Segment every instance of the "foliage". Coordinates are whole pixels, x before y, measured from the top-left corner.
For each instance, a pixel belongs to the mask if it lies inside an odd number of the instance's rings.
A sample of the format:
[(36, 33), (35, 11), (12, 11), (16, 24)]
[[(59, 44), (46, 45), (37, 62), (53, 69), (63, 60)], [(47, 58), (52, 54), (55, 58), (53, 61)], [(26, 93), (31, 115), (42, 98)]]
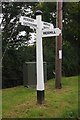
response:
[(72, 76), (77, 74), (78, 76), (78, 66), (79, 68), (78, 63), (79, 58), (78, 55), (78, 50), (77, 52), (78, 49), (77, 48), (72, 46), (70, 43), (71, 42), (66, 41), (64, 42), (63, 43), (63, 65), (62, 63), (63, 68), (62, 66), (63, 75), (68, 76)]
[[(26, 41), (28, 45), (28, 42), (27, 42), (30, 38), (30, 34), (28, 33), (32, 31), (29, 27), (25, 26), (21, 26), (19, 22), (19, 19), (21, 15), (25, 15), (24, 9), (25, 11), (25, 8), (27, 12), (26, 12), (28, 15), (29, 17), (31, 14), (32, 13), (28, 13), (27, 9), (31, 9), (30, 10), (32, 9), (32, 4), (34, 7), (35, 3), (28, 3), (22, 2), (24, 3), (19, 2), (21, 3), (17, 2), (10, 2), (12, 3), (8, 2), (10, 3), (3, 2), (2, 5), (2, 16), (3, 14), (2, 21), (2, 32), (3, 38), (2, 36), (3, 46), (3, 52), (5, 48), (7, 43), (11, 43), (13, 44), (9, 44), (8, 47), (8, 48), (12, 46), (14, 46), (16, 49), (18, 46), (22, 46), (24, 43), (24, 45), (26, 44), (25, 41)], [(24, 31), (26, 32), (24, 36), (23, 36), (19, 34), (23, 31)]]
[(79, 2), (73, 2), (75, 3), (72, 2), (70, 3), (65, 3), (65, 5), (63, 17), (64, 20), (63, 25), (63, 39), (68, 41), (75, 46), (79, 47), (78, 46), (79, 42), (80, 44), (79, 38), (80, 34), (79, 36), (80, 26), (79, 22), (80, 16), (79, 12), (80, 10), (80, 6)]
[(55, 14), (56, 16), (56, 3), (54, 2), (43, 2), (38, 4), (36, 5), (38, 6), (33, 7), (33, 9), (34, 13), (37, 9), (39, 9), (43, 12), (42, 17), (43, 21), (45, 21), (51, 23), (55, 26), (56, 21), (55, 17), (56, 18)]
[(4, 58), (3, 61), (4, 65), (3, 63), (3, 70), (2, 68), (3, 72), (2, 75), (3, 73), (3, 88), (6, 87), (6, 81), (8, 80), (9, 82), (9, 80), (13, 82), (13, 79), (15, 81), (16, 79), (17, 83), (19, 80), (19, 84), (23, 84), (23, 65), (26, 61), (29, 62), (27, 61), (31, 62), (29, 61), (35, 61), (36, 58), (34, 57), (36, 56), (35, 53), (35, 46), (33, 47), (34, 46), (29, 46), (27, 47), (28, 46), (22, 47), (21, 47), (17, 50), (16, 50), (13, 48), (12, 48), (7, 51), (5, 56), (6, 60)]
[[(20, 15), (24, 15), (25, 14), (23, 10), (24, 9), (32, 9), (32, 5), (33, 6), (37, 3), (24, 3), (26, 2), (21, 3), (17, 2), (18, 3), (14, 2), (8, 3), (7, 2), (3, 2), (2, 5), (2, 17), (3, 15), (2, 20), (2, 43), (3, 59), (2, 67), (3, 75), (3, 81), (5, 84), (6, 79), (12, 79), (10, 80), (15, 79), (13, 80), (18, 79), (22, 80), (22, 66), (24, 65), (22, 65), (24, 61), (23, 56), (22, 57), (24, 50), (23, 53), (20, 49), (22, 48), (23, 49), (22, 45), (23, 46), (28, 46), (30, 38), (29, 32), (33, 31), (28, 27), (26, 26), (21, 26), (19, 23), (19, 19)], [(23, 31), (27, 32), (26, 33), (23, 37), (23, 35), (18, 35)], [(27, 54), (28, 54), (28, 52), (30, 57), (30, 53), (28, 49), (26, 50), (28, 50)], [(27, 11), (27, 13), (30, 17), (31, 13), (29, 13), (29, 15)], [(28, 57), (27, 55), (27, 59), (24, 60), (28, 60)], [(24, 56), (25, 58), (25, 55)]]
[[(43, 40), (43, 48), (44, 54), (43, 58), (44, 56), (44, 61), (48, 62), (47, 63), (47, 76), (48, 80), (56, 76), (55, 75), (54, 72), (55, 74), (55, 39), (51, 38), (47, 38)], [(48, 43), (48, 41), (49, 41), (49, 42)]]

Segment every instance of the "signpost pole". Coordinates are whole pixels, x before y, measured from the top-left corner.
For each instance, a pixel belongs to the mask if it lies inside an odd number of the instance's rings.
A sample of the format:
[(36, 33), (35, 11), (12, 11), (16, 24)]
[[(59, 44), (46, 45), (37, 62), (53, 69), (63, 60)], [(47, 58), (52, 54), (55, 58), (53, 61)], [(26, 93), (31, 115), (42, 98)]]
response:
[[(62, 68), (62, 34), (60, 34), (60, 35), (56, 37), (56, 59), (55, 72), (55, 88), (60, 89), (61, 87), (61, 82)], [(57, 5), (57, 14), (56, 23), (56, 27), (57, 27), (62, 30), (62, 0), (58, 1), (60, 0), (58, 0)]]
[(58, 37), (57, 37), (56, 42), (56, 71), (55, 69), (56, 75), (56, 80), (55, 84), (56, 88), (61, 88), (61, 71), (62, 55), (62, 37), (61, 33), (62, 27), (62, 2), (61, 2), (62, 0), (59, 3), (58, 1), (57, 8), (57, 28), (54, 28), (53, 24), (46, 22), (42, 21), (42, 12), (39, 10), (36, 11), (36, 20), (25, 16), (21, 16), (20, 19), (21, 26), (22, 25), (32, 27), (36, 29), (36, 54), (37, 58), (36, 56), (37, 66), (37, 87), (36, 85), (37, 89), (36, 87), (37, 91), (37, 103), (40, 104), (44, 103), (44, 76), (43, 71), (44, 73), (43, 68), (43, 56), (42, 37), (48, 37), (55, 36), (60, 36)]
[(43, 57), (42, 42), (42, 20), (41, 22), (42, 16), (42, 12), (39, 10), (37, 10), (36, 13), (36, 20), (37, 24), (36, 35), (36, 46), (37, 60), (37, 102), (38, 104), (42, 104), (44, 101), (44, 81), (43, 66)]

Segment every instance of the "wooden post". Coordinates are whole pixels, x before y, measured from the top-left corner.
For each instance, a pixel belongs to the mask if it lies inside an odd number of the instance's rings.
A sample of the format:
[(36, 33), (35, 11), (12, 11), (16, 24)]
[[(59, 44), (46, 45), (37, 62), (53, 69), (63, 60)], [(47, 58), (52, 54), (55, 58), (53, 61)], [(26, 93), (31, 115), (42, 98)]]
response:
[[(56, 38), (56, 59), (55, 72), (55, 87), (56, 89), (60, 89), (62, 87), (61, 83), (62, 69), (62, 34), (61, 34), (57, 37)], [(57, 11), (56, 24), (56, 28), (57, 28), (61, 29), (62, 32), (62, 1), (63, 0), (58, 0), (57, 3)]]

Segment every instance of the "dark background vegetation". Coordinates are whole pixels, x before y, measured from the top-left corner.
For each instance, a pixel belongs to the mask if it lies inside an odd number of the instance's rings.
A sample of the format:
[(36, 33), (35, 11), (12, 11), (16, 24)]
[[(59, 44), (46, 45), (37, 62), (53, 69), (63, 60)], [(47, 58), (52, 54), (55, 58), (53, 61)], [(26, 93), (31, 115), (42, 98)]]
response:
[[(18, 85), (23, 84), (23, 64), (26, 62), (31, 62), (36, 61), (36, 43), (32, 44), (34, 45), (29, 45), (30, 36), (29, 32), (33, 32), (32, 31), (29, 27), (25, 26), (21, 26), (21, 25), (15, 22), (19, 21), (20, 14), (21, 15), (25, 15), (25, 13), (24, 9), (30, 8), (32, 11), (33, 12), (27, 15), (27, 16), (35, 18), (35, 14), (34, 14), (37, 9), (41, 9), (43, 12), (43, 20), (49, 22), (53, 23), (55, 28), (56, 20), (56, 3), (32, 3), (18, 3), (14, 2), (16, 3), (2, 3), (2, 12), (3, 16), (2, 23), (3, 28), (2, 29), (2, 51), (3, 55), (2, 66), (2, 78), (3, 88)], [(80, 26), (79, 22), (80, 18), (80, 7), (79, 3), (75, 2), (76, 3), (64, 3), (63, 6), (63, 42), (62, 47), (63, 51), (62, 68), (62, 72), (63, 76), (71, 76), (78, 75), (80, 70), (80, 56), (79, 58), (80, 50), (79, 46), (80, 42), (79, 40), (80, 36)], [(43, 51), (44, 61), (48, 62), (47, 63), (47, 76), (48, 80), (56, 76), (52, 73), (55, 72), (55, 49), (56, 44), (55, 37), (51, 37), (53, 38), (44, 38), (43, 41)], [(27, 35), (23, 36), (18, 36), (21, 31), (25, 31)], [(14, 21), (12, 23), (11, 21), (14, 17)], [(53, 15), (54, 12), (54, 17)], [(7, 45), (7, 50), (6, 48)]]

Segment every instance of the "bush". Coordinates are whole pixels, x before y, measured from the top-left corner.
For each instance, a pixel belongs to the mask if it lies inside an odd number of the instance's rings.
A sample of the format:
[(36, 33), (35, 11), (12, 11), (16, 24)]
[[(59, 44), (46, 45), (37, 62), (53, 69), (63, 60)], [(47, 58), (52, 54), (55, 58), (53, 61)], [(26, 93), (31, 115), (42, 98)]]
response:
[(65, 41), (67, 42), (63, 42), (63, 58), (62, 69), (63, 75), (67, 76), (78, 75), (78, 67), (79, 69), (78, 62), (78, 54), (77, 50), (79, 50), (77, 48), (72, 46), (69, 42)]

